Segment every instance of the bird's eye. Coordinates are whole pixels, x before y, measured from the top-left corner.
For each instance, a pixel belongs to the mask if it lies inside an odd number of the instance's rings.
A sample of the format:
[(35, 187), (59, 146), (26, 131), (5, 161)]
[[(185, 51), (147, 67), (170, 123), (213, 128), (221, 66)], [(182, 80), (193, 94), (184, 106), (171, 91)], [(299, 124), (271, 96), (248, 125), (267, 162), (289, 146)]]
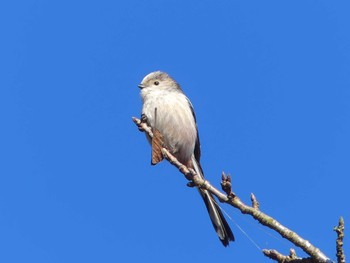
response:
[(159, 85), (159, 81), (155, 81), (154, 84), (155, 85)]

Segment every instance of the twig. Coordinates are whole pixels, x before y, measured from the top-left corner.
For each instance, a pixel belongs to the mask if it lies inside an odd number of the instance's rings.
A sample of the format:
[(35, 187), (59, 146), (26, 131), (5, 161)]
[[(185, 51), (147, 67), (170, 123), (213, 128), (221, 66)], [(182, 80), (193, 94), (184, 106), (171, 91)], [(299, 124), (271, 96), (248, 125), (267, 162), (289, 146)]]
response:
[[(244, 214), (249, 214), (260, 223), (276, 231), (282, 236), (300, 248), (312, 258), (298, 259), (292, 259), (297, 260), (292, 262), (311, 262), (328, 263), (332, 261), (317, 248), (308, 241), (302, 238), (297, 234), (286, 227), (273, 218), (265, 214), (259, 210), (259, 205), (254, 195), (251, 195), (253, 206), (249, 206), (243, 203), (231, 190), (231, 179), (223, 173), (222, 176), (222, 187), (226, 195), (214, 187), (206, 180), (197, 175), (195, 172), (179, 162), (166, 148), (161, 148), (165, 159), (178, 168), (181, 173), (191, 182), (190, 186), (196, 186), (207, 190), (217, 197), (222, 202), (224, 202), (240, 210)], [(152, 138), (153, 136), (151, 128), (147, 126), (147, 124), (134, 117), (133, 120), (138, 127), (140, 131), (144, 131)], [(264, 254), (280, 262), (288, 262), (281, 260), (291, 256), (284, 256), (273, 250), (264, 250)], [(305, 261), (299, 261), (304, 259)]]
[(314, 263), (313, 259), (309, 257), (307, 258), (299, 258), (297, 257), (295, 252), (293, 248), (292, 250), (291, 248), (290, 253), (288, 256), (282, 254), (275, 250), (263, 250), (264, 255), (280, 263)]
[(252, 206), (253, 208), (259, 210), (259, 207), (260, 205), (255, 196), (252, 192), (251, 195)]
[(340, 217), (339, 221), (338, 226), (334, 228), (334, 232), (335, 230), (337, 234), (336, 245), (336, 250), (337, 262), (340, 263), (345, 263), (345, 256), (343, 248), (344, 229), (344, 222), (343, 217)]

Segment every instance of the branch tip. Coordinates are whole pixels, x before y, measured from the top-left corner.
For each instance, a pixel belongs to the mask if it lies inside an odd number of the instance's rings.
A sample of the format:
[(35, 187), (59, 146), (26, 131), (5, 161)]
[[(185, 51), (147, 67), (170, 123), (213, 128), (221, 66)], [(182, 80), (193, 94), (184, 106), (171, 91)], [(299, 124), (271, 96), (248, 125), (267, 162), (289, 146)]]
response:
[(251, 196), (252, 207), (257, 210), (259, 210), (260, 205), (255, 196), (252, 192), (251, 194), (250, 198)]
[(345, 254), (343, 248), (344, 230), (345, 230), (344, 221), (343, 217), (340, 217), (339, 221), (338, 226), (334, 227), (334, 231), (337, 233), (336, 246), (336, 250), (337, 262), (340, 263), (345, 263)]
[(230, 175), (227, 175), (227, 177), (223, 171), (222, 173), (222, 178), (221, 185), (222, 189), (227, 195), (228, 196), (232, 196), (233, 194), (232, 190), (231, 179)]
[(296, 259), (297, 257), (296, 252), (292, 247), (290, 250), (289, 257), (293, 259)]

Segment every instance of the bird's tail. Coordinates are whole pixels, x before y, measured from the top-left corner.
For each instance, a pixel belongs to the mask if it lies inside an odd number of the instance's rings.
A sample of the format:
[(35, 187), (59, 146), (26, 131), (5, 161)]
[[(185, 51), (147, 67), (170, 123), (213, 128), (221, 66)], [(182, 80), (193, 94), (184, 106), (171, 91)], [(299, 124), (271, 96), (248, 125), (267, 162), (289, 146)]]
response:
[[(226, 248), (228, 246), (229, 242), (234, 240), (234, 236), (220, 208), (216, 202), (212, 194), (207, 191), (208, 190), (198, 189), (201, 196), (202, 196), (214, 228), (220, 240)], [(193, 155), (192, 161), (194, 169), (198, 175), (204, 178), (203, 172), (201, 167)]]

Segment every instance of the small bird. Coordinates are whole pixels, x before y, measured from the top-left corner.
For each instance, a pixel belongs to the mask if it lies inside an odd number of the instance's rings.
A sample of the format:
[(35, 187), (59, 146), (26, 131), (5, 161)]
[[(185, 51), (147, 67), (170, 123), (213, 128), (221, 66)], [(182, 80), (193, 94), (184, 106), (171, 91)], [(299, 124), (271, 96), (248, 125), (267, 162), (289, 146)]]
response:
[[(159, 132), (160, 139), (162, 146), (168, 149), (181, 163), (194, 170), (200, 177), (204, 178), (203, 171), (200, 164), (200, 158), (201, 154), (200, 145), (195, 114), (191, 102), (184, 94), (179, 84), (166, 73), (158, 70), (147, 75), (138, 86), (141, 90), (141, 95), (143, 104), (141, 120), (145, 122), (152, 128), (153, 132)], [(214, 228), (222, 244), (226, 247), (230, 241), (234, 241), (234, 236), (218, 205), (214, 199), (213, 195), (206, 190), (198, 188), (200, 194), (204, 201)], [(152, 164), (154, 165), (162, 160), (160, 149), (155, 142), (156, 138), (151, 139), (148, 135), (147, 137), (152, 146)]]

